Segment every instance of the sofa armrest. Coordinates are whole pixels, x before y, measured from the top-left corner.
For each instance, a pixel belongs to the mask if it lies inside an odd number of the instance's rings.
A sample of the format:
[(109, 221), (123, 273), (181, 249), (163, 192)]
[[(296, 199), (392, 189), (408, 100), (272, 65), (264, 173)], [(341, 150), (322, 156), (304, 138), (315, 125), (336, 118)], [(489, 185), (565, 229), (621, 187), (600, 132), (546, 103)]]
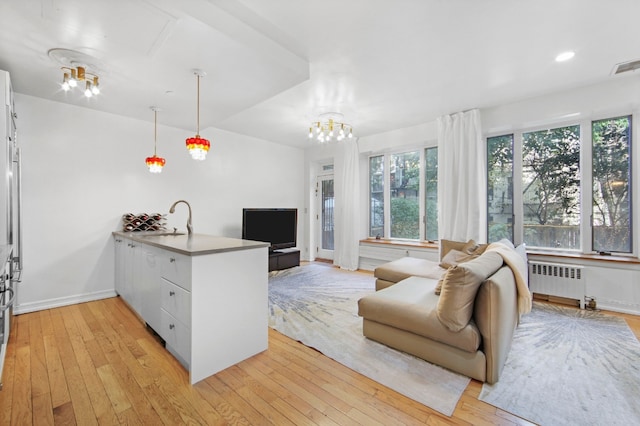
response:
[(474, 311), (474, 319), (483, 339), (483, 350), (485, 354), (487, 363), (486, 382), (491, 384), (497, 382), (511, 347), (513, 336), (519, 320), (517, 305), (517, 293), (515, 279), (510, 267), (504, 266), (482, 283), (476, 297)]

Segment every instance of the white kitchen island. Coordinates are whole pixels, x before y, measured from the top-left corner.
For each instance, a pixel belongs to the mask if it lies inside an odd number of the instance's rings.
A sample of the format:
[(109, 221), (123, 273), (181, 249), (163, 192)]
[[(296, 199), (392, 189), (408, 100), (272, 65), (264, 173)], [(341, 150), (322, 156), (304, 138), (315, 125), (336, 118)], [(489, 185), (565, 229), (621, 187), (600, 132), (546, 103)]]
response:
[(166, 347), (189, 371), (192, 384), (267, 349), (268, 341), (268, 243), (199, 234), (187, 235), (159, 235), (152, 233), (136, 233), (114, 232), (116, 260), (115, 288), (118, 293), (166, 343)]

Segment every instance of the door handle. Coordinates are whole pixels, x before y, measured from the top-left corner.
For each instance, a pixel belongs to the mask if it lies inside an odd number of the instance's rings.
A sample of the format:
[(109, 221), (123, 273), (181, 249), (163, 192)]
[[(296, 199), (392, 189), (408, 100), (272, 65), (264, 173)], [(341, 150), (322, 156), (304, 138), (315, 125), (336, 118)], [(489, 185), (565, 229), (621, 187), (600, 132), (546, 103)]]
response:
[(12, 306), (14, 302), (15, 296), (14, 290), (11, 288), (9, 287), (5, 289), (5, 293), (7, 291), (11, 293), (10, 300), (4, 305), (0, 306), (0, 312), (4, 312), (5, 311), (10, 307)]

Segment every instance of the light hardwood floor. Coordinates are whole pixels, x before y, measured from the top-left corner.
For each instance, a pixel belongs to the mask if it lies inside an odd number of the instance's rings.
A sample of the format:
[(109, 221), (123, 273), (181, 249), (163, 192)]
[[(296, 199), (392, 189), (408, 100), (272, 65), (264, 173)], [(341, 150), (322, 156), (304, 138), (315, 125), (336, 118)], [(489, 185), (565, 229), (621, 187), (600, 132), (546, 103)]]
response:
[[(315, 351), (270, 329), (268, 350), (191, 386), (188, 382), (188, 373), (162, 346), (118, 297), (16, 316), (10, 339), (3, 377), (4, 388), (0, 392), (0, 425), (58, 424), (62, 425), (125, 424), (159, 425), (200, 424), (352, 425), (473, 424), (501, 425), (530, 424), (524, 420), (477, 400), (482, 384), (472, 380), (450, 419), (352, 371)], [(640, 337), (640, 321), (637, 316), (624, 316), (636, 334)]]

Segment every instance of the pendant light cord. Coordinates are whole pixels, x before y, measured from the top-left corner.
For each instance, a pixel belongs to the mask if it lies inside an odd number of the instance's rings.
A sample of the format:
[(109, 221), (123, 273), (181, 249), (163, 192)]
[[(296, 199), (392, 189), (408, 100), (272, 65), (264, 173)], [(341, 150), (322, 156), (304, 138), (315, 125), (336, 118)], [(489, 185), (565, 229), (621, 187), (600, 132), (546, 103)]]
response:
[(157, 109), (154, 109), (154, 157), (158, 156), (157, 155)]
[(196, 134), (199, 135), (199, 126), (200, 108), (200, 76), (201, 75), (197, 74), (197, 130)]

